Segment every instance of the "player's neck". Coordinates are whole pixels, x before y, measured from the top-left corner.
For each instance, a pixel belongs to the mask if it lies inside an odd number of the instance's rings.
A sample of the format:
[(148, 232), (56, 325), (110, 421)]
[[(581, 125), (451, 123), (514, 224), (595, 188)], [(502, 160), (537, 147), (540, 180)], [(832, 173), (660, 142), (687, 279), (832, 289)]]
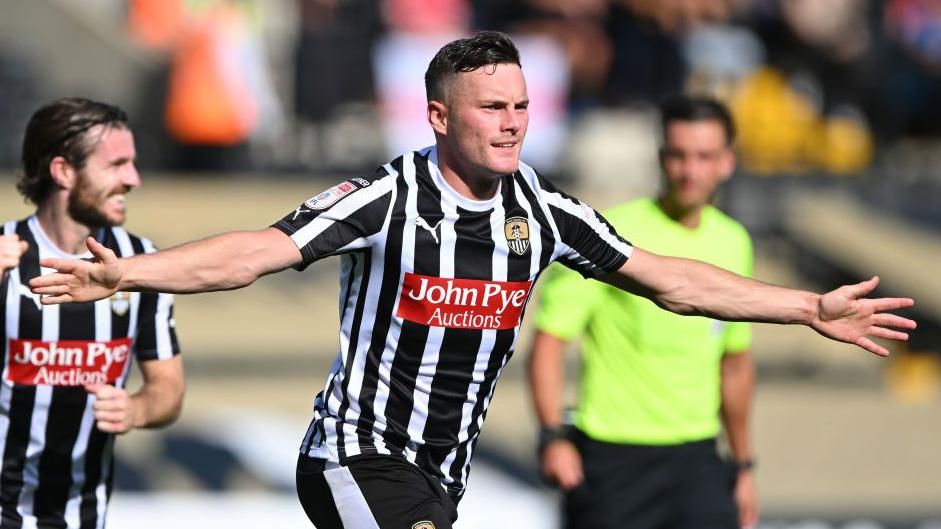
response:
[(657, 203), (661, 210), (671, 219), (681, 225), (689, 229), (695, 229), (699, 227), (705, 205), (702, 205), (690, 208), (683, 207), (677, 204), (666, 196), (662, 196), (658, 199)]
[(480, 201), (488, 200), (494, 197), (500, 186), (500, 179), (483, 175), (476, 175), (473, 170), (464, 167), (450, 158), (442, 149), (438, 150), (438, 167), (444, 181), (462, 196), (471, 200)]
[(88, 250), (84, 241), (92, 232), (92, 228), (78, 222), (69, 215), (66, 203), (59, 204), (56, 202), (58, 197), (51, 197), (37, 208), (36, 216), (42, 229), (50, 241), (61, 250), (70, 254), (81, 254)]

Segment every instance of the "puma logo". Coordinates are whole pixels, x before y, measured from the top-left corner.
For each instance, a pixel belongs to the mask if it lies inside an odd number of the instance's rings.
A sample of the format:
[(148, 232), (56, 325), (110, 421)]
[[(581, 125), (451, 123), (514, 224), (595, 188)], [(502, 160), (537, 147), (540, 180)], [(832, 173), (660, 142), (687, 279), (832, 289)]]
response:
[(423, 218), (417, 216), (416, 221), (416, 225), (428, 231), (434, 239), (436, 244), (440, 244), (437, 234), (437, 230), (443, 219), (438, 221), (433, 227), (428, 224)]
[(301, 214), (310, 212), (310, 210), (305, 210), (301, 208), (303, 207), (297, 207), (295, 211), (293, 218), (292, 216), (292, 221), (297, 219)]

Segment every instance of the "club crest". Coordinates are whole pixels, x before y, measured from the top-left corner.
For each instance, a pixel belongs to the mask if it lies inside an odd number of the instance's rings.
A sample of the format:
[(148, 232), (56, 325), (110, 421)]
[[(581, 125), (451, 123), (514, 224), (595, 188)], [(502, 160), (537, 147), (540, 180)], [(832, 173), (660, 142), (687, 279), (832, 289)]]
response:
[(525, 254), (530, 247), (529, 236), (529, 231), (528, 220), (524, 217), (512, 217), (505, 220), (505, 225), (504, 229), (505, 235), (509, 248), (515, 253), (519, 255)]
[(128, 311), (130, 306), (130, 298), (127, 292), (117, 292), (110, 297), (111, 309), (114, 314), (120, 317), (125, 315)]
[(412, 525), (411, 529), (436, 529), (434, 524), (430, 521), (421, 521)]

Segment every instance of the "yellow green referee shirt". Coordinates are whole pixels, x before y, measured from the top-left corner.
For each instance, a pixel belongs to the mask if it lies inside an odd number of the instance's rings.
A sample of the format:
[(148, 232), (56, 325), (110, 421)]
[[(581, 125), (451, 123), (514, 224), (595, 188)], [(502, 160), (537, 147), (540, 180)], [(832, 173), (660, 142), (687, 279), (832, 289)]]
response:
[[(625, 293), (598, 281), (588, 280), (558, 265), (550, 267), (543, 282), (536, 324), (540, 330), (569, 341), (582, 336), (582, 369), (575, 425), (593, 439), (614, 443), (670, 445), (716, 437), (720, 429), (720, 361), (723, 354), (745, 351), (750, 346), (751, 329), (748, 323), (728, 323), (703, 317), (681, 316), (665, 311), (646, 299)], [(659, 254), (698, 259), (749, 277), (753, 271), (752, 242), (743, 226), (712, 206), (705, 207), (699, 226), (692, 230), (670, 219), (651, 198), (633, 201), (604, 212), (605, 218), (625, 237), (640, 248)]]

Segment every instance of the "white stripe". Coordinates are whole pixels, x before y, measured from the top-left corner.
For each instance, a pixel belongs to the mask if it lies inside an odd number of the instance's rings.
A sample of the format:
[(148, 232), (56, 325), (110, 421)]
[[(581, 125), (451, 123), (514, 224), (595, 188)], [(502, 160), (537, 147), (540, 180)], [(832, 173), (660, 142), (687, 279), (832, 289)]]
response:
[[(136, 339), (137, 333), (137, 321), (138, 321), (141, 296), (140, 292), (125, 293), (129, 295), (129, 315), (128, 334), (132, 339)], [(117, 242), (119, 252), (121, 257), (129, 257), (135, 254), (132, 242), (129, 235), (123, 228), (117, 227), (111, 228)], [(118, 387), (124, 387), (134, 359), (130, 357), (126, 364), (123, 371), (114, 384)], [(150, 248), (150, 252), (155, 250), (149, 240), (141, 239), (145, 249)], [(110, 314), (108, 318), (110, 321)]]
[[(65, 520), (69, 527), (79, 527), (80, 523), (81, 490), (86, 478), (84, 470), (88, 440), (91, 430), (95, 424), (93, 406), (96, 399), (94, 395), (88, 395), (75, 444), (74, 443), (71, 456), (72, 466), (72, 480), (64, 513)], [(111, 316), (111, 301), (107, 298), (95, 302), (95, 341), (106, 342), (112, 339)]]
[[(521, 164), (519, 170), (526, 182), (537, 198), (537, 203), (547, 221), (555, 243), (549, 262), (555, 261), (563, 252), (566, 247), (561, 241), (561, 237), (553, 216), (546, 203), (543, 199), (543, 192), (541, 188), (538, 184), (538, 178), (534, 170), (528, 166)], [(535, 237), (531, 234), (531, 244)], [(518, 198), (522, 191), (517, 191)], [(532, 218), (532, 213), (530, 210), (530, 218)], [(531, 225), (530, 230), (534, 229)], [(541, 227), (536, 230), (541, 230)], [(535, 250), (532, 255), (535, 255)]]
[[(425, 343), (415, 381), (412, 410), (407, 427), (407, 432), (410, 440), (405, 453), (408, 460), (415, 462), (419, 445), (428, 418), (430, 397), (440, 355), (440, 350), (446, 330), (441, 327), (429, 326)], [(440, 225), (440, 243), (439, 247), (440, 277), (454, 277), (454, 248), (453, 227), (457, 217), (456, 205), (447, 194), (442, 193), (442, 199), (440, 203), (444, 216)], [(412, 239), (408, 248), (410, 253), (414, 253), (415, 220), (418, 216), (417, 205), (417, 182), (415, 188), (416, 199), (412, 205), (414, 209), (407, 209), (406, 213), (411, 230)], [(429, 173), (434, 176), (438, 171), (430, 156), (427, 164)], [(414, 270), (414, 260), (413, 255), (409, 262)], [(401, 294), (401, 284), (398, 292)]]
[[(13, 384), (7, 381), (7, 377), (10, 339), (18, 337), (19, 310), (20, 306), (19, 295), (17, 286), (20, 282), (19, 267), (11, 269), (7, 278), (7, 295), (4, 301), (6, 318), (5, 327), (7, 340), (3, 344), (4, 355), (3, 360), (2, 380), (0, 380), (0, 431), (7, 432), (9, 427), (9, 414), (11, 405), (12, 389)], [(3, 235), (11, 235), (15, 233), (16, 221), (9, 221), (4, 224)], [(6, 435), (1, 435), (0, 440), (0, 462), (2, 462), (6, 446)]]
[[(402, 234), (400, 265), (400, 273), (396, 290), (397, 294), (391, 311), (390, 326), (385, 346), (381, 355), (378, 368), (376, 393), (373, 404), (374, 420), (373, 429), (377, 440), (386, 429), (385, 412), (390, 392), (391, 370), (398, 342), (401, 336), (402, 319), (397, 316), (405, 273), (414, 272), (414, 252), (417, 209), (417, 197), (416, 172), (414, 154), (410, 152), (402, 156), (402, 176), (406, 183), (405, 219)], [(377, 442), (377, 449), (385, 450), (383, 443)]]
[(395, 185), (395, 174), (393, 173), (375, 181), (368, 187), (361, 189), (349, 195), (335, 205), (321, 213), (310, 222), (293, 234), (291, 238), (299, 248), (304, 247), (325, 230), (333, 225), (339, 220), (346, 218), (383, 195), (394, 189)]
[(90, 433), (95, 424), (93, 407), (95, 400), (94, 395), (88, 395), (77, 438), (72, 453), (72, 481), (64, 513), (64, 517), (68, 527), (80, 527), (81, 488), (84, 486), (86, 477), (84, 470)]
[[(464, 402), (460, 427), (458, 434), (458, 445), (465, 443), (470, 437), (469, 427), (472, 420), (474, 410), (479, 398), (480, 386), (485, 380), (485, 374), (494, 348), (497, 330), (483, 330), (466, 398)], [(501, 202), (496, 203), (490, 217), (491, 237), (495, 246), (492, 254), (491, 275), (493, 281), (505, 282), (508, 278), (508, 258), (510, 251), (504, 231), (506, 213)], [(445, 459), (441, 467), (444, 474), (446, 483), (452, 483), (451, 471), (459, 450), (455, 447)], [(467, 473), (472, 450), (468, 444), (464, 460), (459, 462), (461, 473), (461, 483), (466, 486)], [(496, 384), (497, 378), (492, 383)]]
[(323, 474), (329, 487), (340, 518), (344, 527), (354, 529), (379, 529), (378, 523), (370, 510), (365, 498), (348, 468), (344, 467), (339, 467), (334, 469), (325, 470)]
[[(444, 213), (444, 219), (441, 226), (441, 272), (439, 276), (445, 278), (455, 278), (455, 258), (457, 235), (454, 227), (459, 217), (456, 203), (451, 199), (450, 195), (442, 194), (441, 206)], [(453, 451), (439, 467), (445, 475), (443, 482), (448, 484), (453, 481), (448, 474), (448, 468), (454, 452)], [(438, 360), (440, 351), (436, 350), (433, 358), (423, 358), (422, 364), (430, 366), (436, 365)], [(423, 414), (427, 414), (429, 410), (427, 396), (421, 409)], [(428, 391), (430, 394), (431, 379), (428, 383)], [(427, 416), (422, 418), (427, 421)], [(440, 339), (438, 344), (440, 349)]]
[[(53, 387), (45, 385), (36, 385), (35, 390), (35, 397), (32, 411), (30, 415), (30, 438), (27, 448), (23, 471), (23, 480), (24, 484), (20, 494), (19, 507), (26, 513), (33, 513), (34, 493), (39, 483), (38, 468), (40, 457), (45, 445), (45, 436), (48, 417), (48, 411), (52, 396)], [(60, 305), (45, 305), (42, 310), (42, 340), (49, 342), (59, 340)], [(49, 249), (44, 244), (39, 244), (39, 259), (49, 257)], [(56, 270), (42, 267), (40, 275), (46, 275)], [(30, 229), (36, 237), (35, 227), (31, 225)]]
[[(536, 277), (541, 271), (540, 267), (542, 252), (542, 227), (541, 223), (535, 221), (532, 206), (523, 192), (520, 185), (516, 185), (514, 189), (515, 198), (518, 205), (522, 207), (526, 212), (527, 216), (530, 220), (529, 226), (530, 236), (530, 246), (531, 250), (530, 259), (530, 280)], [(531, 288), (529, 297), (533, 296)]]

